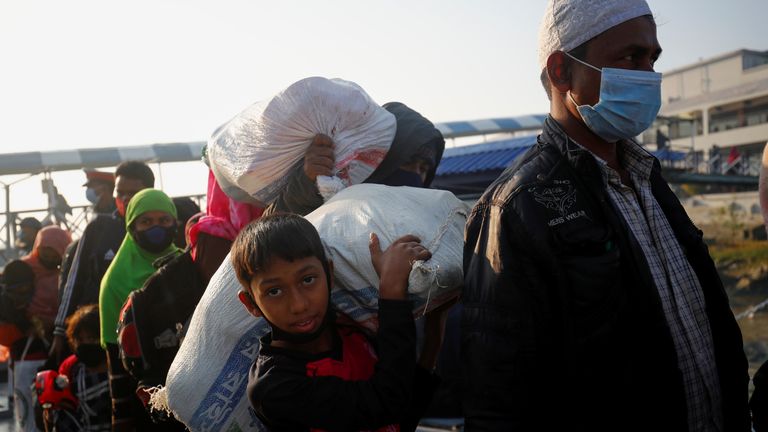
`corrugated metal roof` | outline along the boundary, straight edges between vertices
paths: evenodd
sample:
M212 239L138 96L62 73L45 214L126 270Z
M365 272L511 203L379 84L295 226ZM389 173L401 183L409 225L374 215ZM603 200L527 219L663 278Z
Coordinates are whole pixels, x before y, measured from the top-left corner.
M469 174L477 172L496 170L502 170L508 166L519 156L536 143L536 135L528 136L474 145L446 149L437 171L438 176L462 174Z
M438 176L462 175L497 170L502 170L511 165L516 159L536 143L537 135L526 136L487 143L450 148L446 149L436 174ZM666 149L651 152L654 156L663 161L679 162L685 159L687 153Z

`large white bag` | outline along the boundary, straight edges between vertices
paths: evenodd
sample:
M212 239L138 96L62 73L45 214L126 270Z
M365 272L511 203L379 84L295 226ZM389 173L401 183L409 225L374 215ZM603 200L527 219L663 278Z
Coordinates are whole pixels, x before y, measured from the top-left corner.
M333 260L335 285L340 289L334 291L332 299L337 309L371 330L377 330L378 288L379 280L371 262L369 248L369 235L372 231L378 235L383 250L398 238L408 234L416 235L433 255L427 262L415 262L409 277L409 291L417 316L443 303L456 295L463 282L462 258L463 254L463 235L469 209L467 205L455 197L451 192L409 187L394 187L371 184L361 184L343 190L322 206L305 217L317 228L325 245L329 258Z
M321 133L332 138L335 148L335 174L333 178L319 177L318 184L326 199L342 187L360 183L372 174L384 158L395 136L396 122L393 115L375 103L361 87L348 81L310 76L293 84L266 103L255 103L214 132L208 143L208 159L215 175L221 184L235 185L249 194L262 205L271 204L285 187L290 173L300 164L314 136Z
M417 316L456 295L462 284L463 231L469 208L449 192L414 188L364 184L346 188L306 218L317 227L330 258L334 261L334 284L332 302L337 310L369 329L375 330L377 326L378 279L370 261L368 241L370 231L378 234L383 249L396 239L407 234L417 235L434 256L428 261L415 263L409 278L409 289ZM193 431L264 430L254 413L245 394L249 369L258 354L258 338L270 331L266 323L249 315L236 297L240 287L228 256L212 279L193 316L185 339L169 371L166 388L152 401L166 399L171 411Z

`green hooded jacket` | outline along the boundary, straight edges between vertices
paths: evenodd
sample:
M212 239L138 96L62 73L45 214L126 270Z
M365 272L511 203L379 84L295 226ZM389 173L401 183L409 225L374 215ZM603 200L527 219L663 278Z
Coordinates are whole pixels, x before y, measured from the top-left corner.
M158 258L172 254L177 254L181 252L173 243L160 253L151 253L139 247L130 234L130 225L142 214L149 211L161 211L171 214L175 220L177 216L176 209L172 201L164 192L154 189L144 189L135 195L130 201L126 211L126 234L116 255L101 281L99 300L101 327L101 343L104 348L108 343L117 345L117 325L121 308L131 292L141 288L145 282L156 270L152 264Z

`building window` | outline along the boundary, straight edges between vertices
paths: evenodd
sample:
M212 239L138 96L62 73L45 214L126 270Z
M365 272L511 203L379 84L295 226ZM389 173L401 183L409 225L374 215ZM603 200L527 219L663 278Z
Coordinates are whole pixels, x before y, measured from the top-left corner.
M758 125L768 123L768 96L760 98L753 99L716 107L710 110L709 132L714 133L721 132L733 129Z
M703 131L702 111L695 111L697 112L687 113L684 117L678 118L673 117L669 118L669 138L672 139L686 138L691 137L694 126L695 128L695 135L701 135Z
M743 70L751 69L752 68L762 66L768 64L768 55L763 53L758 54L747 54L742 57L742 66Z

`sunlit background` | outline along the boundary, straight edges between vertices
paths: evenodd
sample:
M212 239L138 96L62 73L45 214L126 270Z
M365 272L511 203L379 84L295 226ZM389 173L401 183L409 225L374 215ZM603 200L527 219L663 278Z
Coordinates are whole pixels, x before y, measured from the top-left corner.
M379 104L398 99L436 122L541 113L548 112L548 103L538 81L537 30L546 1L347 1L214 1L162 0L122 2L100 1L1 1L0 10L0 153L139 145L170 142L204 141L215 128L251 103L266 98L295 81L308 76L339 77L359 83ZM768 41L768 2L761 0L715 1L651 1L664 53L656 68L662 71L741 48L764 50ZM170 195L204 194L206 171L201 163L163 164L161 185ZM11 196L16 208L43 208L46 204L38 180L15 185ZM82 172L54 173L53 178L71 205L85 204Z

